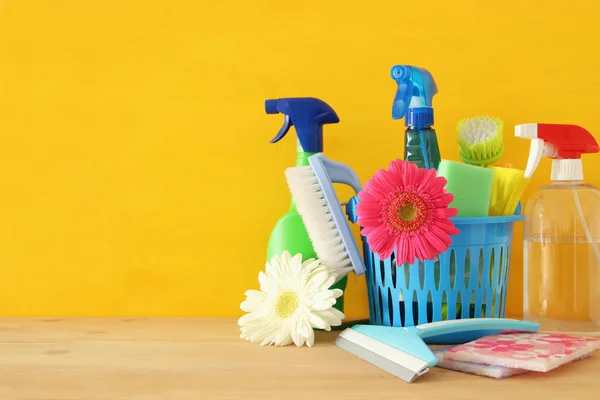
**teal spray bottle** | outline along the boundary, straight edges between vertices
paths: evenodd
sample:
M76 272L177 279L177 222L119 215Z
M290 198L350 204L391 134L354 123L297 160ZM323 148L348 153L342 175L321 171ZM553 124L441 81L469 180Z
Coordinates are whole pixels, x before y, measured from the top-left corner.
M427 70L409 65L396 65L391 68L391 77L397 82L397 89L392 108L392 119L404 119L406 128L404 142L404 160L412 162L420 168L437 169L441 159L436 133L433 128L434 122L434 114L432 106L433 97L438 91L437 86L432 76ZM448 306L444 303L442 307L442 319L448 319ZM424 280L425 272L423 263L419 267L419 278ZM417 303L413 301L413 310L417 307ZM437 272L435 280L439 279L439 273ZM435 271L440 271L437 267Z
M297 135L297 149L296 166L309 166L308 157L323 151L323 125L338 123L339 118L333 109L326 103L319 99L313 98L281 98L277 99L266 100L265 109L267 114L276 114L280 113L284 115L284 123L280 130L271 143L276 143L286 135L293 125ZM301 253L304 261L317 256L293 198L292 197L289 209L278 221L272 231L267 245L267 259L270 260L275 254L279 254L286 250L293 255ZM347 282L347 276L338 282L332 287L344 290ZM344 296L340 296L334 306L343 313Z
M398 85L392 109L392 119L405 119L405 124L407 128L405 132L405 143L404 160L412 162L421 168L433 168L437 170L440 160L440 153L436 133L433 128L434 118L432 103L433 96L438 92L436 84L428 70L408 65L396 65L391 70L391 75Z

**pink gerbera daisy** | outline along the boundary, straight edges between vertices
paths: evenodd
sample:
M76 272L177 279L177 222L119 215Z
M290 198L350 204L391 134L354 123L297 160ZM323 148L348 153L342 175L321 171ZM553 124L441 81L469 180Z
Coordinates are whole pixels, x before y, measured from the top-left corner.
M396 264L414 263L416 257L419 261L431 260L448 249L451 242L450 235L460 233L449 219L457 214L457 209L448 207L453 200L453 195L445 190L446 178L437 177L434 169L419 168L413 163L401 160L396 160L389 163L388 170L380 170L366 184L363 191L358 194L359 200L357 207L358 224L362 227L361 233L365 236L370 249L382 259L388 258L396 250Z

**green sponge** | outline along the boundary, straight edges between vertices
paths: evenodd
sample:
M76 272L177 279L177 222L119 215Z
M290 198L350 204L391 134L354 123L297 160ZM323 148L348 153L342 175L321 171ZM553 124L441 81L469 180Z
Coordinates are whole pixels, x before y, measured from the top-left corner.
M446 160L442 160L439 165L437 175L447 178L446 190L454 195L454 200L449 207L458 209L457 217L488 217L492 187L494 173L492 169Z

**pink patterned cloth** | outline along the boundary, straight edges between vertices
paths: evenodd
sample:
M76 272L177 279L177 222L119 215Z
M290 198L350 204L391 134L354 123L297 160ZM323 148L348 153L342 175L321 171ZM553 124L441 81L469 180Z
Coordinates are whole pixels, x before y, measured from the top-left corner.
M584 337L565 334L551 333L529 333L508 331L482 338L475 341L454 347L445 351L445 357L449 360L471 362L533 371L546 372L567 363L592 353L600 348L600 339Z

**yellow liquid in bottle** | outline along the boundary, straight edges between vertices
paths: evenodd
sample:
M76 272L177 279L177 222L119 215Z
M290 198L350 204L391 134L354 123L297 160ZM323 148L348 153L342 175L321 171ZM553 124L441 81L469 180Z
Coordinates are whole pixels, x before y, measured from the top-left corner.
M528 300L527 309L530 314L535 316L563 320L591 320L591 309L594 304L592 297L596 297L595 302L600 302L596 288L592 283L598 279L594 269L596 261L591 244L583 243L545 243L528 241L526 245L528 274L527 281Z
M600 244L600 196L597 189L588 185L568 183L555 184L541 188L533 197L526 211L528 218L525 228L524 259L524 310L525 318L540 323L540 331L554 331L600 335L600 265L594 247ZM582 224L582 215L586 227Z

